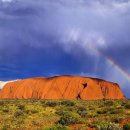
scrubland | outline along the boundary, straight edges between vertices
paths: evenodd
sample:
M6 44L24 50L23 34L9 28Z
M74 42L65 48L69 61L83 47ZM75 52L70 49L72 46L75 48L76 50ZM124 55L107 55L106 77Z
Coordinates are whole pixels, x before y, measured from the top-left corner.
M73 100L45 100L30 99L26 100L0 100L0 129L3 130L130 130L130 100L99 100L95 101Z

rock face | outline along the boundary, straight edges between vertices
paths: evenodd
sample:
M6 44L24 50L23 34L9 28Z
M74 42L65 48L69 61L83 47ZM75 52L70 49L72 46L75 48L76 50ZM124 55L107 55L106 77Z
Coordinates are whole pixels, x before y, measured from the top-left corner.
M100 79L83 77L73 76L56 76L58 77L47 78L41 77L35 78L31 78L7 83L4 87L0 92L0 99L26 99L30 98L47 99L80 99L89 100L108 99L125 99L125 98L118 84L110 82L105 81Z

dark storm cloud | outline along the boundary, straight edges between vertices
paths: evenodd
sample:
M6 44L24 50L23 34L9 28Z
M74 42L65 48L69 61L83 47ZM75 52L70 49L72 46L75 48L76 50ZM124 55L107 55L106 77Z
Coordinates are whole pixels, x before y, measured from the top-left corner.
M103 54L112 59L120 67L124 69L124 71L130 72L129 66L130 64L129 58L130 52L130 36L129 38L130 30L130 0L77 0L36 0L0 0L0 79L16 79L34 76L38 76L43 75L47 76L55 74L71 74L89 76L95 76L100 78L104 78L115 82L119 82L122 86L123 90L125 91L129 83L128 79L117 70L114 66L107 62L106 58L97 53L96 51L99 51ZM96 48L96 50L92 48Z

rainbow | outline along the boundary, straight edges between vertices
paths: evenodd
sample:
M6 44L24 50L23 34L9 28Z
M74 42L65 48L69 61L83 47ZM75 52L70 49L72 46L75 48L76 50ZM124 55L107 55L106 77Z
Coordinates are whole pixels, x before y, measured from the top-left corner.
M112 59L104 54L103 52L99 51L99 49L93 46L90 46L90 49L97 54L105 59L107 63L114 67L117 71L121 73L129 82L130 80L130 75L121 67L119 66L121 65L119 65Z

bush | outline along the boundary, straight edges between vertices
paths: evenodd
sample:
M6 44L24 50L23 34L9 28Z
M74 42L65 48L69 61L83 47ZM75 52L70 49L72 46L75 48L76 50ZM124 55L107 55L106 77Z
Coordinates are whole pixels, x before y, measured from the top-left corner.
M88 117L93 118L93 117L97 117L99 115L96 113L92 113L88 115Z
M3 106L5 104L4 101L0 101L0 106Z
M53 101L48 101L50 102L46 102L45 105L50 107L54 107L58 104L57 103Z
M130 123L128 123L123 126L123 130L130 130Z
M28 114L30 113L30 109L29 111L28 109L24 111L27 115Z
M121 105L121 106L125 106L126 104L126 102L122 102Z
M114 101L106 101L105 100L104 105L109 106L113 106L115 104Z
M33 120L32 123L33 126L39 126L40 124L41 123L37 120Z
M78 115L74 113L69 112L65 111L67 112L63 112L65 113L63 114L58 122L59 123L62 125L66 125L75 124L80 122L79 119L79 115Z
M68 128L59 124L57 124L57 125L50 128L46 128L42 130L70 130Z
M9 127L7 126L2 126L4 127L0 130L8 130Z
M123 110L121 109L117 109L113 110L109 113L112 114L122 114L123 112Z
M34 99L36 98L32 99L31 98L31 102L35 103L39 100L38 99Z
M126 109L130 109L130 104L126 104L125 107Z
M82 117L87 117L88 114L87 111L78 111L77 113Z
M62 110L58 110L55 112L57 115L64 116L67 111Z
M3 110L4 113L8 113L10 111L6 108L4 109Z
M88 113L87 114L86 108L82 107L78 108L78 109L77 113L82 117L87 117Z
M106 114L107 112L107 110L105 109L100 109L102 110L98 110L97 113L100 114Z
M122 130L122 127L116 124L109 122L111 123L105 122L103 122L101 123L96 126L98 130Z
M14 114L15 117L23 116L25 114L21 111L16 111Z
M86 108L82 106L81 106L77 108L79 109L78 110L82 111L86 111Z
M116 123L120 123L122 120L122 118L115 118L114 121Z
M70 106L74 106L76 104L74 102L67 100L66 101L62 101L61 104L61 105Z
M36 109L32 110L31 111L32 114L38 113L38 110L34 110Z
M18 109L23 110L25 110L25 105L20 104L19 106L18 104Z
M77 122L77 119L73 117L68 116L64 116L60 118L59 123L63 125L67 125L74 124Z
M40 102L41 104L45 104L46 102L46 100L41 99Z

